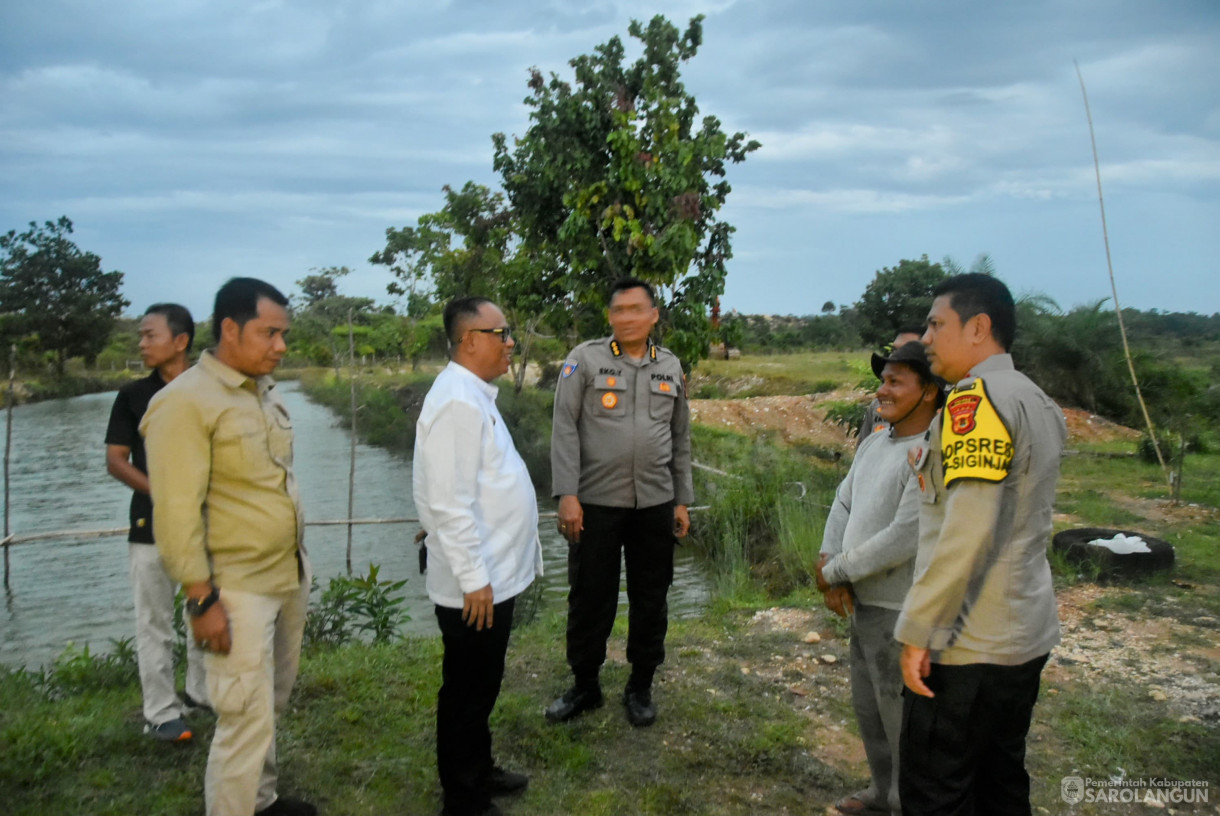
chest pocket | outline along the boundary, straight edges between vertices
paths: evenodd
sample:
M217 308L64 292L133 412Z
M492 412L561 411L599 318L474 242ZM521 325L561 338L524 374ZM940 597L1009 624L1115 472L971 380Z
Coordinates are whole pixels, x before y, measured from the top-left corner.
M662 380L651 380L649 388L650 392L650 417L655 420L667 420L671 418L679 388L677 382Z
M595 380L593 392L598 413L609 416L621 416L626 414L626 399L628 386L624 377L616 375L598 375Z
M289 414L283 405L275 403L270 410L274 420L268 427L268 436L269 450L273 458L284 463L291 463L293 436L292 424Z
M238 416L222 423L216 428L213 438L213 467L224 468L236 472L246 469L249 464L266 459L267 441L267 433L261 422L250 416Z

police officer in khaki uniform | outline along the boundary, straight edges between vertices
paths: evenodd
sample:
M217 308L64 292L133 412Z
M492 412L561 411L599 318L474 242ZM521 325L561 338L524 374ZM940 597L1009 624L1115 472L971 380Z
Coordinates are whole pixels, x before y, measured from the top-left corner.
M674 545L689 532L688 504L693 501L688 404L678 357L653 343L649 336L659 317L652 287L638 279L624 279L612 288L608 317L614 336L584 343L573 350L565 362L556 387L552 442L553 493L559 499L558 530L569 542L569 615L567 629L567 658L575 679L574 685L545 711L549 722L563 722L603 704L599 675L618 605L621 559L625 558L629 615L627 658L633 668L623 697L629 722L637 726L651 725L657 717L650 690L655 669L664 661L664 640L667 629L667 592L672 581Z
M1051 537L1053 503L1066 431L1063 413L1039 387L1014 368L1010 349L1016 329L1014 302L1005 284L988 275L970 274L948 278L937 287L923 338L932 372L953 383L940 421L933 422L926 448L911 452L922 502L914 579L895 627L895 639L903 644L901 663L906 690L900 746L900 787L903 813L912 816L970 813L1029 816L1030 779L1024 767L1025 743L1044 665L1059 636L1056 601L1046 552Z

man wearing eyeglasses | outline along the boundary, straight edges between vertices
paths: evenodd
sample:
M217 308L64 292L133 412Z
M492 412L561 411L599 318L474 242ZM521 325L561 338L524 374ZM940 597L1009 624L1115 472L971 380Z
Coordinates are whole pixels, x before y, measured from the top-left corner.
M452 357L427 394L417 424L413 464L413 496L426 535L428 597L433 601L445 651L437 710L437 756L446 816L493 816L501 812L491 798L522 791L528 783L526 776L496 767L492 754L489 720L500 690L516 598L543 572L536 495L526 467L496 406L497 388L490 383L507 372L515 343L501 310L485 298L470 297L452 301L444 308L443 319Z
M584 343L570 353L559 376L555 399L552 442L553 493L559 499L558 530L569 542L569 614L567 628L567 656L575 684L545 710L549 722L565 722L604 703L599 677L618 606L621 562L625 557L629 618L627 657L632 669L623 696L628 721L635 726L649 726L657 719L650 691L655 671L664 660L668 587L672 584L674 544L690 530L687 507L693 500L688 406L681 366L677 356L653 343L650 335L660 316L651 287L639 279L625 279L612 287L608 315L613 336Z

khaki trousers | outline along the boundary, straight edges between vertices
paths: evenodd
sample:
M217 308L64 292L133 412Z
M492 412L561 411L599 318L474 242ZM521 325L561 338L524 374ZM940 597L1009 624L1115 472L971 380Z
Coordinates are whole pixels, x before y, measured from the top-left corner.
M205 777L205 799L207 816L249 816L272 805L276 798L277 767L275 743L276 716L285 708L297 675L310 586L310 567L302 552L300 589L287 593L267 595L221 588L219 597L229 618L232 645L229 655L206 653L207 682L210 699L219 716L210 749Z
M176 693L173 657L175 636L173 625L174 599L179 586L166 573L156 545L132 542L129 546L129 569L136 621L136 643L144 719L155 726L183 716L183 706ZM208 703L208 698L202 652L191 637L187 637L186 693L199 703Z

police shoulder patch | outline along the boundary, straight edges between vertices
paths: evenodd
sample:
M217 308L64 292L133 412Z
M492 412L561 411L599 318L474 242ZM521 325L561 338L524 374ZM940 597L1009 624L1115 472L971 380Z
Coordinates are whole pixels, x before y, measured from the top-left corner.
M989 398L982 379L976 378L968 386L956 388L949 394L942 416L941 450L944 467L944 480L946 488L960 479L976 479L991 482L1000 482L1006 478L1012 463L1014 451L1011 433Z
M578 362L571 360L565 362L561 372L561 378L568 378L575 372L578 366Z

